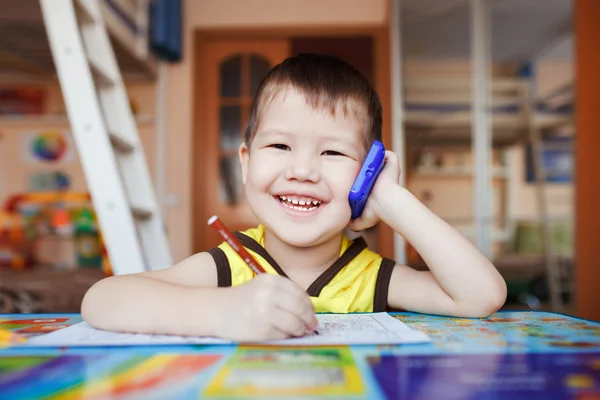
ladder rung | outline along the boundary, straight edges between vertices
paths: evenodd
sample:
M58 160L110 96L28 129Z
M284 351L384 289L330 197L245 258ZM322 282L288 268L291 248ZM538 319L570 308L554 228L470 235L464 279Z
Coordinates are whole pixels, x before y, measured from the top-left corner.
M76 8L79 12L79 13L83 18L84 21L89 23L93 23L97 20L93 10L90 7L89 2L88 2L84 0L76 0L75 3Z
M99 62L88 54L87 58L93 74L97 77L102 85L107 86L111 86L115 84L115 80L101 64L100 62Z
M152 217L153 213L152 209L149 208L144 206L136 205L131 205L131 210L134 216L139 219L147 219L151 217Z
M132 143L128 140L124 138L120 135L114 132L109 131L109 136L110 140L114 147L122 152L123 152L127 153L133 151L135 147L133 143Z

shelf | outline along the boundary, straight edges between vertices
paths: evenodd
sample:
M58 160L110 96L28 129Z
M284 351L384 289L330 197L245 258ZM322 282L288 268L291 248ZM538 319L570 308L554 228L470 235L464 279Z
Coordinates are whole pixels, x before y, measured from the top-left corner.
M473 172L472 168L468 168L442 167L443 168L435 167L420 167L409 173L411 177L428 177L432 178L453 177L473 177ZM494 167L492 173L493 177L498 178L507 178L508 174L506 169L501 167Z
M512 233L509 229L493 228L491 230L491 238L493 242L509 242L512 237ZM461 234L469 239L475 239L475 228L454 228Z

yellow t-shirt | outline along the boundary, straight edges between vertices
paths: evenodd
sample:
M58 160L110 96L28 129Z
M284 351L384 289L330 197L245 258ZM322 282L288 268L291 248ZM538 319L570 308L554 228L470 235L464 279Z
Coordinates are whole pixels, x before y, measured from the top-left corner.
M388 310L387 303L388 291L391 274L395 264L393 260L387 259L368 249L366 243L362 237L352 240L344 236L341 245L339 258L310 285L307 291L315 307L316 312L346 313L353 312L379 312ZM218 247L207 250L216 262L219 286L223 287L239 285L248 281L254 277L254 273L244 261L227 242L223 242ZM264 269L268 273L286 276L275 260L270 256L264 247L264 226L260 225L247 231L234 233L240 242Z

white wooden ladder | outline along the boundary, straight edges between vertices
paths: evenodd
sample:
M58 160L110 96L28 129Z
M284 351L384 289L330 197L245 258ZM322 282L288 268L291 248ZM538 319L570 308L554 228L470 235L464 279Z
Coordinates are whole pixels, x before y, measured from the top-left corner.
M171 255L165 229L135 122L121 76L97 0L40 0L45 25L75 143L107 249L114 275L166 268L171 265Z

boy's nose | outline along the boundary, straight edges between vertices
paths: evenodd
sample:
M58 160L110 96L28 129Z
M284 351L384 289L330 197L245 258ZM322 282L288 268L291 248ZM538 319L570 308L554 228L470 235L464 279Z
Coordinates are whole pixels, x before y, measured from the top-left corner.
M309 181L315 183L320 180L320 174L318 166L318 163L313 160L305 159L301 159L300 160L298 156L285 170L285 178L288 180Z

